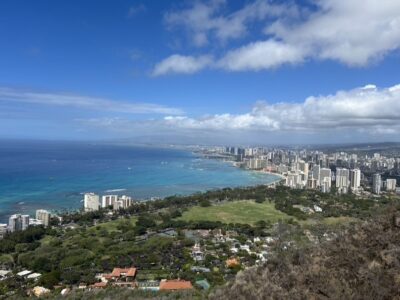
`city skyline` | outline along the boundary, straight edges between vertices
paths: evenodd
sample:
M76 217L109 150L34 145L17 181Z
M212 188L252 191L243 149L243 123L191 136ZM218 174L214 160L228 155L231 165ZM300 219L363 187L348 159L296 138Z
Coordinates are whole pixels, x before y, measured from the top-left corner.
M400 4L390 1L354 1L343 3L327 0L317 2L297 1L288 4L264 0L230 2L213 0L192 2L138 1L111 4L105 1L79 3L42 1L27 3L20 1L7 1L0 4L4 16L1 20L0 32L7 41L0 50L0 138L19 138L61 140L111 140L126 139L139 142L174 143L312 144L399 141L400 82L398 78L400 37Z

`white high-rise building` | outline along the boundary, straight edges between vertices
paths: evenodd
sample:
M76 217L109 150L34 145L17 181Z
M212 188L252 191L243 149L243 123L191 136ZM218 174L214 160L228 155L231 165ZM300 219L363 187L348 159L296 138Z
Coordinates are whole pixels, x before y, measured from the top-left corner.
M286 186L290 187L291 188L300 188L303 186L302 181L302 176L300 173L291 171L293 172L289 172L286 177Z
M84 211L86 212L91 211L95 211L99 210L99 195L92 193L85 193L84 198Z
M113 206L115 201L119 200L118 199L118 195L106 195L102 196L102 208L107 208L105 207Z
M123 195L123 196L113 203L113 210L123 209L127 208L133 204L133 201L131 197Z
M354 169L350 170L350 186L353 192L354 191L358 191L360 187L361 183L361 171L358 169Z
M337 168L336 171L336 188L337 188L339 193L347 193L349 185L349 170L344 168Z
M266 160L262 159L254 158L250 158L246 163L247 168L250 169L261 169L265 167L266 167Z
M10 216L9 221L8 229L12 232L16 231L23 230L27 229L29 225L29 215L28 215L15 214Z
M21 215L14 214L16 215L11 215L9 218L9 223L8 227L10 232L19 231L17 230L22 230Z
M50 216L51 216L49 212L48 211L43 209L38 209L40 210L36 210L36 219L42 221L43 225L47 227L50 223Z
M126 208L132 205L133 203L133 201L131 197L124 195L119 199L123 201L124 207L125 208Z
M320 189L322 193L329 193L331 189L331 178L329 177L324 177L320 180L322 180L320 184Z
M397 182L396 179L387 179L386 182L386 191L391 191L389 192L396 191L396 186Z
M381 190L381 175L379 174L374 174L372 177L372 192L375 194L380 194Z

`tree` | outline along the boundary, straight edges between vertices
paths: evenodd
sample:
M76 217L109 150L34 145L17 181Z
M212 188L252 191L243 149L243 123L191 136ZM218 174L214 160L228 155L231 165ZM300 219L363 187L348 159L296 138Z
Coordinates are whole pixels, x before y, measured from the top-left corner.
M145 228L151 228L156 226L156 224L152 217L148 215L140 215L138 218L137 223L136 221L136 226L139 226Z
M60 272L56 271L53 271L42 275L39 281L39 285L41 285L45 287L50 289L52 288L59 283L60 279Z
M211 202L209 200L205 199L204 199L200 201L200 206L203 207L207 207L211 206Z

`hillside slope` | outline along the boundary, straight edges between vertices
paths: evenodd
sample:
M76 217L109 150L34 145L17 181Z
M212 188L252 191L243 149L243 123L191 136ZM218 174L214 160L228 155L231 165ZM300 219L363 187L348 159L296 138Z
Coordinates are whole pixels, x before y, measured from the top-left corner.
M234 282L214 292L209 298L214 299L369 299L400 299L400 227L397 227L394 221L395 216L399 216L400 208L393 206L379 213L370 220L349 228L340 233L336 239L309 249L282 250L264 266L247 270L238 274Z

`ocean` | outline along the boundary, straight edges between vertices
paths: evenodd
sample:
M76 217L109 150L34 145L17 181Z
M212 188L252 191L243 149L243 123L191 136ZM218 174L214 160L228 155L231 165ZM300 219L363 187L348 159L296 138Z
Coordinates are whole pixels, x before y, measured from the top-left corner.
M218 188L244 186L270 183L278 179L275 175L264 174L238 169L229 163L202 158L188 151L172 149L74 142L14 141L0 140L0 222L7 222L8 216L14 213L25 213L33 215L35 210L41 208L55 211L72 210L82 207L82 194L86 192L93 192L102 194L125 194L141 200L178 194L184 195Z

